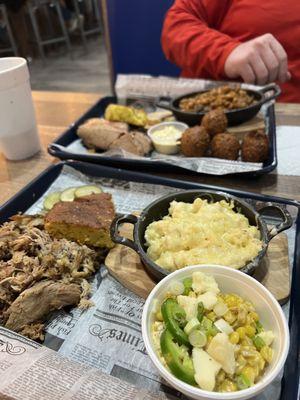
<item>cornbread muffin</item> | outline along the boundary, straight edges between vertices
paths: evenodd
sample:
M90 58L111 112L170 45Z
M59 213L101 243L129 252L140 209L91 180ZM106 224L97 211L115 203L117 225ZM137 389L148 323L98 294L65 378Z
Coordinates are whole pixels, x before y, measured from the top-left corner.
M223 109L218 108L218 109L213 110L204 115L201 124L207 131L210 135L212 137L218 133L222 133L226 131L228 125L228 121L226 115L223 110Z
M235 135L231 133L226 132L224 133L220 133L214 136L211 143L211 153L212 157L230 160L237 160L239 155L240 145L238 140Z
M263 162L267 160L269 152L269 142L268 138L263 129L258 129L260 130L249 132L246 134L242 144L242 160L248 162Z
M45 229L53 236L57 238L65 238L79 243L97 247L112 248L114 245L110 237L110 226L115 214L114 206L110 194L106 193L94 194L78 198L71 202L62 202L56 203L52 209L48 213L45 218Z
M184 155L188 157L201 157L205 155L208 149L210 141L210 137L205 128L200 126L196 126L185 130L181 138L181 150Z
M106 107L105 113L105 119L109 121L120 122L124 122L136 126L144 127L148 123L147 115L144 110L135 108L133 107L129 107L117 104L111 104Z

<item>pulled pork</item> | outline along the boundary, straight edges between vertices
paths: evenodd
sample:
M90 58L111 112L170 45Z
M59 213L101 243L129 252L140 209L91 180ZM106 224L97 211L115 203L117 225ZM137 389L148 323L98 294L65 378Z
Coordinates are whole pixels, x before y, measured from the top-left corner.
M42 216L34 216L18 215L13 217L11 221L4 224L0 227L0 323L33 339L43 339L43 322L50 312L68 305L78 305L83 308L90 305L88 299L90 287L86 279L92 275L99 264L99 254L89 247L72 242L66 239L53 239L44 229L44 221Z

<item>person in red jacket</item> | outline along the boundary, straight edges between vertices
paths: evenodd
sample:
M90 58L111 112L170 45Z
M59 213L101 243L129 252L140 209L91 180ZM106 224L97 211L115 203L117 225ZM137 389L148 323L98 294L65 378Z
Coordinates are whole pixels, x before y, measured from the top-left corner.
M162 35L162 47L167 58L182 68L182 77L222 80L241 80L247 83L262 85L275 81L279 82L282 89L281 101L292 102L300 102L300 0L294 0L188 0L176 0L168 12L164 23Z

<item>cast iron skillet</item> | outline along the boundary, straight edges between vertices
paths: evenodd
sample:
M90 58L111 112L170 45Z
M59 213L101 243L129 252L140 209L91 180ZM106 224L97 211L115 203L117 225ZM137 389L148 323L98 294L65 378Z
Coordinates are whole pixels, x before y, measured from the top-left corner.
M173 200L191 203L197 198L202 198L206 199L210 202L215 202L223 200L233 201L235 206L234 210L244 214L248 219L251 225L258 226L263 244L263 248L257 256L243 267L239 270L251 275L259 265L265 254L270 240L280 232L287 229L292 226L293 221L289 213L280 207L269 203L256 212L250 205L234 196L221 192L210 192L203 190L188 190L167 195L156 200L143 210L140 217L131 214L127 215L117 216L114 220L111 226L111 237L114 242L127 246L136 251L140 257L146 270L153 279L158 281L165 277L169 272L160 267L156 264L147 256L144 236L147 226L154 221L160 220L167 215L170 204ZM282 220L280 224L272 226L269 230L261 215L267 210L274 210L280 213ZM118 235L118 230L121 223L130 223L134 225L134 241Z
M278 85L272 83L257 91L251 90L244 90L255 98L256 102L248 107L229 111L225 111L228 121L229 126L234 126L245 122L253 118L259 111L262 105L267 102L274 99L280 95L281 91ZM197 125L201 122L202 118L206 112L187 112L180 110L179 105L180 101L185 98L192 97L200 93L208 92L206 91L190 93L173 99L165 97L161 98L156 104L157 107L163 108L172 111L176 119L191 126ZM267 97L266 92L274 92Z

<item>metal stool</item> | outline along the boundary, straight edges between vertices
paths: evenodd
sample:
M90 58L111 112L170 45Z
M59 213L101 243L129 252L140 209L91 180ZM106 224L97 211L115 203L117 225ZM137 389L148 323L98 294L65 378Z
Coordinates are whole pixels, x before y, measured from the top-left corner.
M34 0L28 4L28 9L29 15L32 25L40 56L45 64L46 58L44 48L44 46L61 42L65 42L69 53L71 54L72 50L70 40L63 16L59 0ZM62 32L62 36L58 36L53 38L43 40L41 37L40 31L37 20L36 16L36 12L40 6L51 6L56 10L60 26Z
M18 52L16 44L12 31L9 21L9 20L6 7L4 4L1 4L0 7L0 12L2 16L7 32L10 43L10 47L0 49L0 53L4 53L11 52L16 56L18 55Z
M85 50L87 49L87 42L86 37L92 34L101 32L102 30L102 24L100 12L100 7L99 0L89 0L95 16L96 18L97 23L95 27L89 29L85 29L83 24L79 24L79 30L83 46L84 46ZM80 14L79 1L81 0L72 0L73 2L75 13L77 18L79 18Z

